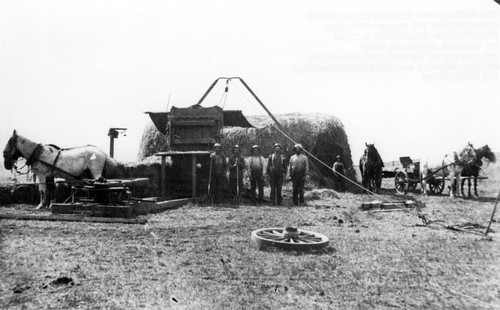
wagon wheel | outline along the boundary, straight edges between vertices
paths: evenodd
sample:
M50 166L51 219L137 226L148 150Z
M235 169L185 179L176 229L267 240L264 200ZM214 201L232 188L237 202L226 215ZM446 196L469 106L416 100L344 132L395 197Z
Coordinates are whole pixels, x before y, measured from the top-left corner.
M440 194L443 192L445 185L445 179L443 178L439 179L433 178L431 178L428 182L431 193L436 194Z
M302 230L292 227L286 227L285 229L281 228L266 228L254 230L251 235L252 241L260 247L264 247L268 246L282 248L282 249L299 250L304 250L319 249L327 246L330 240L324 235L314 232Z
M404 194L409 190L409 185L408 174L404 171L401 170L397 172L395 176L395 188L397 193Z

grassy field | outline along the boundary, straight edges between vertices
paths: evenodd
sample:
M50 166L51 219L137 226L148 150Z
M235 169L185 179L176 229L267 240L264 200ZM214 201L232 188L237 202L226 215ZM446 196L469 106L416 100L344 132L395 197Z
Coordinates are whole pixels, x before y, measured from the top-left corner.
M361 203L375 198L367 195L308 189L307 206L291 207L289 185L286 192L285 206L279 207L187 205L179 209L147 216L148 225L138 225L0 220L0 308L7 309L304 309L500 309L500 233L500 224L495 221L488 236L484 236L500 185L500 181L492 177L480 184L482 199L449 199L446 195L425 197L413 192L407 197L395 196L391 180L385 180L380 198L391 200L413 198L426 203L426 207L421 210L382 212L360 210ZM330 246L320 251L305 253L272 249L259 249L250 242L250 234L255 229L269 227L283 227L291 225L321 233L330 237ZM32 205L11 205L0 207L0 213L34 213Z

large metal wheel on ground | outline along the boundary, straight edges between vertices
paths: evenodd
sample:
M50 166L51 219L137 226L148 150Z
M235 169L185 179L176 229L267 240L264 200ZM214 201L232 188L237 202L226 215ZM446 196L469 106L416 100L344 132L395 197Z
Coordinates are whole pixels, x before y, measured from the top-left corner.
M283 249L304 251L323 248L327 246L329 242L329 238L324 235L314 232L298 229L294 227L288 227L284 228L266 228L254 230L251 235L251 238L254 243L260 247L275 247Z
M431 193L436 194L440 194L443 192L445 185L445 179L443 178L430 178L427 183L428 183Z

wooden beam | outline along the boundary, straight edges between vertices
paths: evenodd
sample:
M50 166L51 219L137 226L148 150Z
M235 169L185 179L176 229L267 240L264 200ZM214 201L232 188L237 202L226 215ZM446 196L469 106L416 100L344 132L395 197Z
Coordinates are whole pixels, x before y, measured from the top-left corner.
M137 219L115 218L93 217L84 216L80 215L43 215L21 214L0 214L0 219L21 220L26 220L49 221L59 221L82 222L88 222L109 223L132 224L144 224L148 223L146 219Z

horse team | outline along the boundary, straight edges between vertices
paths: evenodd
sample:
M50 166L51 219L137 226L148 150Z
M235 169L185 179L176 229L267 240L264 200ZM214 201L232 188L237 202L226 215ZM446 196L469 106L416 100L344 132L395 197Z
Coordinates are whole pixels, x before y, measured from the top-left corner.
M468 196L471 197L471 178L474 183L474 196L478 197L477 188L477 180L484 161L494 163L496 159L495 155L488 145L475 149L471 143L468 143L461 151L448 154L440 158L425 158L420 163L419 176L423 195L427 195L427 183L430 178L447 178L449 182L450 193L450 197L464 195L464 187L465 181L468 181ZM365 152L360 159L359 166L361 174L363 186L366 191L378 193L381 185L384 164L374 144L366 144Z

